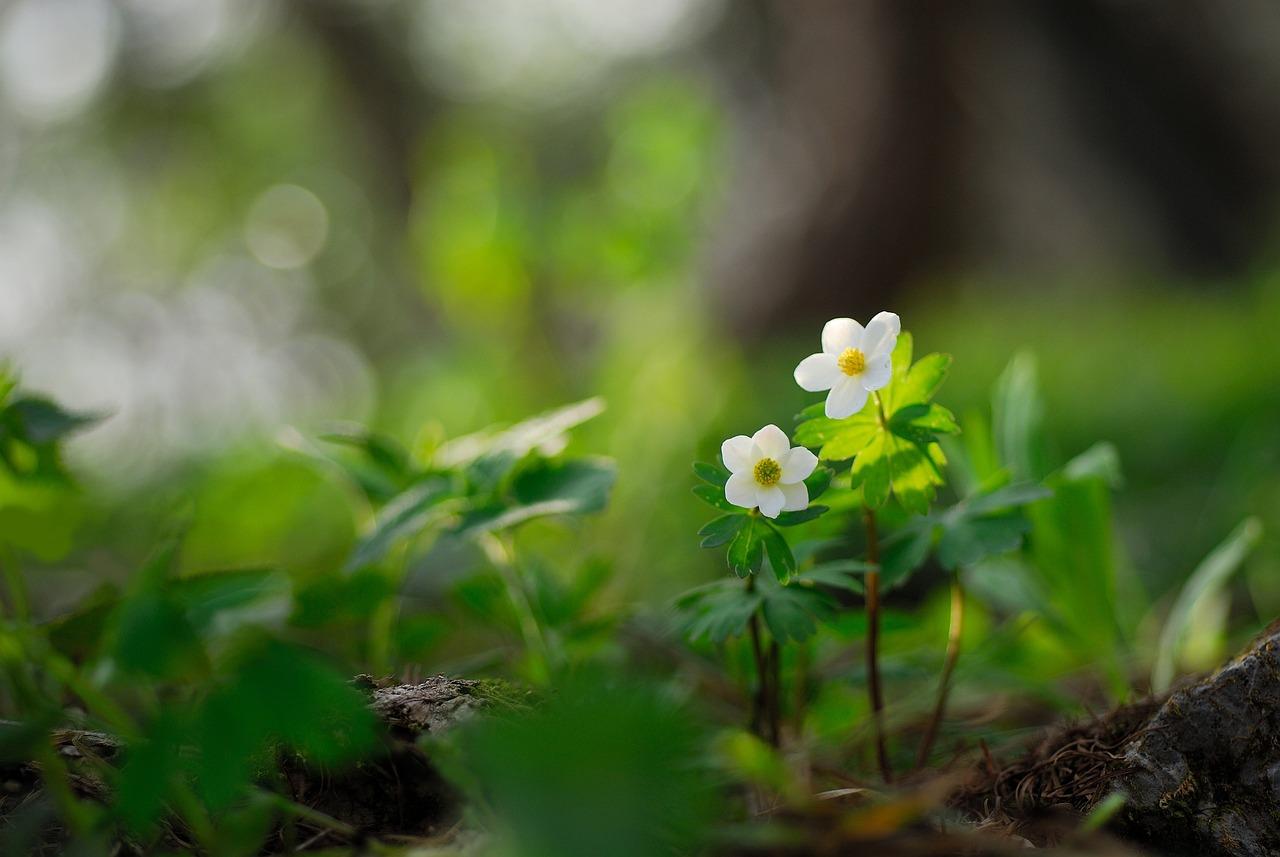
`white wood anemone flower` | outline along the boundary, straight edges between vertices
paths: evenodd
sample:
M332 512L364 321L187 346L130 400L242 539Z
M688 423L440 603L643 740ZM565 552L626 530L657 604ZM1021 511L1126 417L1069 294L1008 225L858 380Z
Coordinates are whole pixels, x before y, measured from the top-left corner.
M893 377L891 356L901 329L900 318L892 312L880 312L864 327L851 318L836 318L827 322L822 331L822 352L805 358L795 369L794 376L800 387L809 392L829 391L825 405L825 415L832 419L844 419L860 411L871 393L885 387Z
M819 459L805 447L791 447L787 435L774 424L759 429L752 437L741 435L724 440L721 449L722 457L731 474L725 486L725 498L734 505L749 509L758 507L762 515L772 519L784 511L802 511L809 505L808 489L803 480L813 473Z

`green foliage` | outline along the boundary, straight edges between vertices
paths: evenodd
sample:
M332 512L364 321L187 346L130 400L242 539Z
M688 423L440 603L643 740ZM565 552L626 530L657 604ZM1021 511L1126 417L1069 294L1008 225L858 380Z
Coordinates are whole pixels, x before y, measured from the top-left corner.
M1152 691L1159 694L1167 691L1173 680L1176 666L1198 606L1221 590L1261 538L1262 526L1257 518L1249 518L1236 527L1194 570L1179 594L1163 625L1151 680Z
M642 857L655 854L696 852L707 831L715 805L715 784L699 761L705 740L697 723L663 694L645 686L622 682L615 676L591 672L557 688L545 704L517 716L493 718L473 723L456 739L463 782L472 784L472 798L493 808L497 823L528 857L597 857L602 854Z
M912 364L912 338L906 331L900 335L893 353L893 377L890 385L871 398L861 412L841 421L824 417L821 403L803 410L794 438L798 444L819 449L820 459L836 462L852 459L852 487L861 487L865 503L874 509L882 506L892 494L909 513L925 514L944 481L941 470L947 461L937 443L938 437L960 431L951 412L931 400L947 375L952 359L947 355L931 354Z
M953 571L959 568L972 566L985 559L1014 550L1020 546L1030 525L1020 508L1051 495L1046 488L1027 484L1017 484L977 492L946 509L912 519L885 541L882 554L883 585L888 588L901 584L924 563L931 551L935 551L938 562L945 569Z
M687 592L676 601L682 629L691 640L706 639L716 644L744 633L753 615L759 611L768 630L778 642L806 640L815 633L818 623L829 619L834 615L837 603L827 588L831 586L852 590L858 585L844 577L837 571L816 569L809 573L803 573L784 585L768 575L759 575L750 588L730 579L717 581Z
M742 578L759 572L766 558L778 579L784 582L798 569L796 559L784 535L776 528L797 526L815 520L828 511L828 507L812 503L831 485L832 473L827 467L817 467L805 481L811 504L804 510L780 513L776 519L764 519L756 511L734 506L725 499L724 485L730 475L723 466L696 462L693 471L705 484L695 485L694 494L714 508L728 513L715 518L698 531L701 547L712 548L728 545L726 558L729 569Z

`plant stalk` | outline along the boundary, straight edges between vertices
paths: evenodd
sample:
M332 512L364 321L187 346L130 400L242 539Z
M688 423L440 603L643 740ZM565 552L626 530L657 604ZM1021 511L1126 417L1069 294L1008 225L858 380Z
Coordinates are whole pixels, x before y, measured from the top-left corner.
M490 533L484 536L481 542L487 557L500 573L519 624L522 639L527 650L538 657L539 678L546 682L551 676L551 652L516 563L513 550L503 539Z
M752 613L749 624L749 633L756 676L756 685L752 697L751 731L762 738L768 738L765 728L769 710L768 702L769 696L769 671L761 640L759 612ZM746 586L748 592L754 591L755 583L754 574L747 578Z
M868 625L866 650L869 693L873 716L873 728L875 735L877 758L883 780L887 783L892 782L892 771L888 757L883 719L883 699L878 660L879 626L879 550L878 533L874 510L864 505L864 521L866 529L868 562L875 567L867 572L865 579L865 600Z
M953 574L951 589L951 603L948 639L945 660L940 680L936 704L918 752L916 763L917 769L925 767L936 740L938 731L945 712L950 685L950 680L960 654L964 617L964 593L958 572Z

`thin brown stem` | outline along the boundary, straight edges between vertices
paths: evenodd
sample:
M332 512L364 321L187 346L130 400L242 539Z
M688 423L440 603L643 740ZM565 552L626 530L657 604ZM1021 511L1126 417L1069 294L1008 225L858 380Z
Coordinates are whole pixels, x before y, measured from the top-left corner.
M868 624L866 653L869 691L872 710L878 763L884 780L887 784L892 781L892 771L888 757L883 720L883 699L878 660L879 624L879 552L878 533L874 510L864 506L864 521L866 529L868 562L875 568L868 571L865 578L866 598L866 612Z
M935 742L940 725L945 713L950 684L950 680L960 654L964 617L964 592L958 573L953 575L951 590L951 603L948 640L943 670L941 674L936 704L917 755L916 768L922 768L927 763Z
M748 624L756 675L756 684L752 698L751 728L753 733L763 738L766 737L765 723L767 708L768 680L768 672L761 640L758 615L753 614Z

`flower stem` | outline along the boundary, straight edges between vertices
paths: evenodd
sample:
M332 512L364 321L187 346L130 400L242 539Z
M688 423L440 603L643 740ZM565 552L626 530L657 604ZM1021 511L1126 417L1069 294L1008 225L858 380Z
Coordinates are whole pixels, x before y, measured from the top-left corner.
M866 612L868 624L866 652L869 694L872 708L877 757L883 779L887 783L892 781L892 770L888 758L883 720L883 700L878 661L879 621L879 544L875 513L870 507L864 506L863 514L867 538L867 560L874 568L868 571L865 578L866 594Z
M948 640L943 670L941 674L936 705L926 729L925 735L920 746L916 762L917 769L924 767L932 750L945 710L949 692L950 680L960 654L964 617L964 591L957 571L953 576L951 590L951 603Z
M765 726L769 709L768 700L769 671L766 661L761 639L759 612L752 613L749 623L749 633L756 676L756 684L752 697L751 731L762 738L767 738ZM756 578L752 575L747 577L746 586L748 592L754 591Z
M512 548L505 540L490 533L482 538L481 543L487 557L502 577L509 599L516 614L522 640L528 654L537 658L535 664L536 678L544 683L550 679L552 665L550 648L544 635L516 562Z

